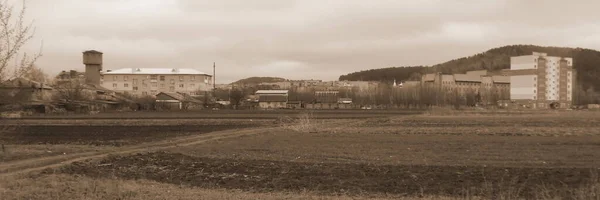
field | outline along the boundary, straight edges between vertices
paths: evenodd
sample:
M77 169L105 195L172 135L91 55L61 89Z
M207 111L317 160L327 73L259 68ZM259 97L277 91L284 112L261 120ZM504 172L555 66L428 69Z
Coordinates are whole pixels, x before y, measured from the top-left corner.
M26 165L38 159L53 158L58 155L37 154L18 157L8 153L0 154L9 164L0 164L0 191L15 199L55 196L54 190L69 190L54 199L71 198L98 199L108 198L145 199L147 194L138 191L178 191L180 196L160 199L194 199L193 194L203 194L212 199L311 199L400 198L451 199L455 198L510 199L596 199L600 193L600 113L575 111L547 113L513 113L446 115L374 111L305 113L280 111L272 114L257 113L253 119L250 113L213 113L217 119L208 119L209 113L190 114L184 119L136 119L112 117L68 119L28 119L3 121L4 125L16 127L0 136L0 140L10 148L29 149L58 148L75 154L62 164L48 161L48 165ZM110 189L116 184L132 186L127 192ZM41 180L69 183L49 185L37 184ZM32 193L17 192L21 189Z

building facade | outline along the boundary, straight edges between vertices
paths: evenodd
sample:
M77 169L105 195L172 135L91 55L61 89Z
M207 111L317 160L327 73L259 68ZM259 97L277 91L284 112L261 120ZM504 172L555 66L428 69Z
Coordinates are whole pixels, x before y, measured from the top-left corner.
M464 74L443 74L439 73L435 74L423 74L421 81L421 85L432 87L441 90L438 92L457 93L460 95L464 95L468 93L477 94L481 97L481 101L490 104L495 104L497 100L509 99L509 94L511 82L509 76L499 75L493 75L484 70L480 70L476 71L469 71Z
M117 92L126 93L137 95L155 95L161 92L177 92L192 95L199 95L198 92L208 91L212 90L213 82L212 76L194 69L162 68L122 68L124 69L112 70L107 70L107 72L103 73L101 82L103 87L113 90Z
M510 76L511 85L510 90L510 94L511 100L515 101L533 108L566 108L571 107L573 95L573 83L574 79L573 62L572 58L548 56L546 53L533 52L532 55L519 56L515 57L511 57L511 64L510 68L507 72Z
M288 90L259 90L254 94L259 97L258 98L259 107L263 109L275 109L286 108L288 100L289 92Z

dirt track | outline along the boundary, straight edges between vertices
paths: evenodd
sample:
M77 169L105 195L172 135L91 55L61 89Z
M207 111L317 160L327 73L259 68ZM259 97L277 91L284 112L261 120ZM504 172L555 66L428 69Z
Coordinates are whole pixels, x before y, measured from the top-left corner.
M222 139L226 138L257 134L267 131L272 130L277 128L250 128L248 129L244 129L221 131L198 135L182 137L166 140L119 148L111 151L91 152L85 152L67 155L62 155L30 159L4 163L0 164L0 176L8 176L17 174L26 173L42 170L48 168L53 168L69 164L74 162L79 161L104 157L110 155L115 155L154 151L172 147L194 145L209 141Z
M159 141L143 143L138 145L120 147L109 151L92 151L73 154L28 159L9 162L0 164L0 177L32 172L42 170L48 168L53 168L63 166L74 162L105 157L111 155L119 155L146 152L152 152L169 148L196 145L210 141L264 133L270 131L281 129L281 127L260 127L258 128L253 128L239 129L219 131L195 135L172 138ZM334 123L328 123L326 128L344 125L349 122L345 120L341 120Z

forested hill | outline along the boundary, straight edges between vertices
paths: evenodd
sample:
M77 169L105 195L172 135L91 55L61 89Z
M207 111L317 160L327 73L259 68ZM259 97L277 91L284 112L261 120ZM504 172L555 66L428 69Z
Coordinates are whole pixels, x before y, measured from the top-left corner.
M573 57L574 67L577 71L578 79L584 90L593 87L595 90L600 91L600 52L595 50L578 48L556 47L546 47L530 45L512 45L492 49L475 55L456 59L429 67L420 66L410 67L396 67L376 69L362 71L340 76L339 80L389 81L398 80L396 81L416 80L420 79L421 74L434 72L451 73L462 73L472 70L479 70L486 69L492 71L498 71L502 69L508 69L510 66L510 56L516 56L529 55L533 52L544 52L551 56Z
M244 84L249 85L263 83L281 82L286 80L287 79L276 77L250 77L248 78L242 79L232 83L233 84Z

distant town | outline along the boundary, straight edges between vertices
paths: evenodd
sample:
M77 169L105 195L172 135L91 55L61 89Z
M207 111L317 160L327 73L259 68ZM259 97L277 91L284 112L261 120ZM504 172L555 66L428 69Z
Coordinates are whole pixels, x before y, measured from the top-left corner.
M543 109L574 109L573 102L574 80L573 59L566 57L555 57L539 52L510 58L510 68L497 72L491 72L484 70L468 71L463 74L430 73L422 75L420 81L405 81L395 80L391 83L374 81L277 80L264 82L236 82L229 84L215 84L215 74L205 73L203 69L171 68L132 68L108 69L103 66L103 53L95 50L83 51L82 60L85 67L85 72L63 71L57 75L52 82L39 82L21 77L12 79L2 85L1 89L6 96L1 104L6 107L13 107L36 113L61 113L74 112L95 113L110 110L183 110L206 109L421 109L433 107L470 108ZM598 105L585 105L586 108L596 108Z

